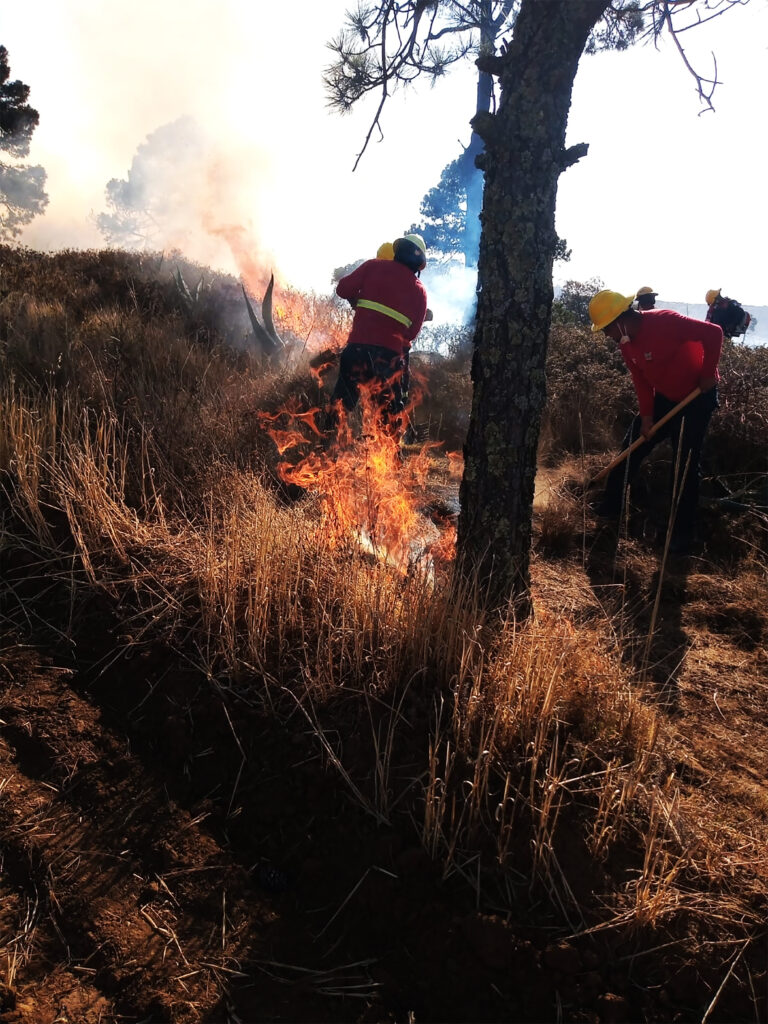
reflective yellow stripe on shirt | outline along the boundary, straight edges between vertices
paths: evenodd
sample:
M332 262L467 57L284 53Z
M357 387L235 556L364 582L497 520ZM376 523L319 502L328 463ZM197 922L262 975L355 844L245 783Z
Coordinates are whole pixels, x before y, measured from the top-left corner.
M370 300L362 299L358 299L355 308L364 308L377 311L397 321L407 327L412 326L412 321L408 317L396 310L383 304Z

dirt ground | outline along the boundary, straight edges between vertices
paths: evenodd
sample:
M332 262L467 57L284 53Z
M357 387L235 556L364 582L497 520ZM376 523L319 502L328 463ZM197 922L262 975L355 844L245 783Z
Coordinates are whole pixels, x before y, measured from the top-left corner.
M564 940L561 922L518 920L491 905L478 907L474 889L455 877L446 882L421 846L415 829L384 827L354 803L305 722L282 707L270 714L260 691L232 693L197 675L175 652L151 645L117 658L120 612L93 601L72 642L55 639L65 613L51 594L26 618L10 606L0 638L0 957L0 1021L4 1024L96 1024L100 1022L413 1021L700 1020L725 979L710 1020L765 1020L767 947L748 950L749 974L728 971L733 953L710 950L699 965L651 942L609 934ZM747 605L738 583L701 556L672 565L663 582L655 632L646 643L658 582L658 550L631 540L619 566L615 538L590 530L587 549L553 555L542 549L533 562L537 601L567 612L576 624L607 613L632 622L628 656L643 663L679 752L682 794L716 830L722 827L717 805L728 801L739 809L733 820L754 843L768 841L768 618L763 594ZM349 704L344 760L354 762L355 713ZM429 710L415 698L408 717L414 726Z

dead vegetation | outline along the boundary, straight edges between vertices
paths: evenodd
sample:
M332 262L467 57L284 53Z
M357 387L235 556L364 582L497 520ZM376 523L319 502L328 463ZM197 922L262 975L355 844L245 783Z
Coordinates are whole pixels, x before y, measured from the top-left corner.
M554 972L571 1013L663 1016L670 1006L689 1020L752 1008L757 1020L765 1015L761 958L768 884L768 791L758 715L766 711L766 529L759 513L740 510L726 523L709 511L710 552L693 572L661 567L649 536L664 522L659 504L626 520L618 537L594 531L580 486L621 417L627 386L610 360L591 373L582 338L556 338L553 359L572 341L572 362L557 367L546 431L549 467L542 473L537 501L536 616L527 624L485 619L469 588L457 595L448 573L393 570L340 534L311 493L295 502L273 475L275 454L254 413L278 408L288 393L310 406L322 400L321 386L303 359L291 373L269 372L173 307L173 286L150 274L126 283L127 256L112 254L37 259L31 254L0 282L0 448L2 608L16 635L54 650L83 648L83 633L101 621L99 675L163 649L173 657L147 691L143 680L126 703L144 713L177 663L197 681L191 689L172 682L170 730L157 741L175 746L190 780L211 752L192 741L215 717L227 744L212 802L237 855L238 819L276 814L249 794L254 751L245 738L254 714L311 749L310 794L325 777L374 831L420 843L448 898L474 910L467 934L486 969L485 932L538 942L540 968ZM205 1019L233 975L265 973L275 984L293 986L303 970L307 987L346 1006L358 996L380 1015L399 982L377 982L367 957L341 957L338 971L274 958L243 938L231 962L180 945L173 898L125 890L120 898L139 909L148 942L190 968L194 997L153 1010L172 1020ZM729 480L750 481L741 497L750 500L762 484L757 453L764 442L766 361L749 355L734 387L751 389L749 413L727 397L724 421L738 420L743 461L730 460ZM5 936L6 989L32 1001L41 972L33 938L40 906L26 898ZM389 868L371 860L327 913L318 940L360 942L355 907L385 885ZM622 973L624 1010L616 1011L607 977L585 981L593 941L644 959L637 992ZM118 996L132 1012L148 1012L127 976ZM444 488L451 472L435 452L430 480ZM19 846L19 824L6 817L2 842ZM674 968L665 980L656 948L674 950ZM599 419L582 403L600 381ZM649 497L664 467L657 461L643 479ZM574 972L557 963L570 949L579 961ZM50 887L41 896L49 915L58 898ZM500 996L488 1019L512 1012ZM250 912L240 891L240 929Z

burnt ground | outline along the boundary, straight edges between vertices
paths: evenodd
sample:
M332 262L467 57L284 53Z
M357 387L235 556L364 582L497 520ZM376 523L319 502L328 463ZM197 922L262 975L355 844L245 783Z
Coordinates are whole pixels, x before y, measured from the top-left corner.
M674 935L603 933L572 939L552 908L524 904L514 918L456 874L444 880L406 819L387 827L361 806L328 758L309 724L288 701L256 684L235 692L199 675L176 649L121 646L121 611L98 597L71 622L71 610L50 591L8 608L0 641L0 824L0 950L5 974L0 994L2 1024L131 1022L398 1021L700 1020L725 980L709 1020L763 1020L766 1015L766 938L756 939L742 959L750 971L727 974L734 950L707 945L693 961ZM713 806L729 801L751 831L768 835L768 619L763 595L748 603L735 583L703 557L672 565L662 588L658 625L645 666L651 689L679 749L683 795L719 828ZM540 550L534 565L538 601L567 610L577 624L610 610L616 593L615 539L590 532L588 552ZM626 643L628 657L639 659L653 600L658 551L641 541L630 541L622 570L636 643ZM352 699L335 707L333 745L362 778L369 769L357 706ZM430 696L416 694L407 710L414 736L413 762L423 758ZM407 749L400 758L407 777Z

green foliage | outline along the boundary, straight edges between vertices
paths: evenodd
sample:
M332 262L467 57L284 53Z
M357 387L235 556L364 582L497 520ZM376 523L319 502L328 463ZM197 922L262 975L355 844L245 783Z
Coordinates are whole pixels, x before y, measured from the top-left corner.
M39 113L27 103L31 88L18 80L10 82L10 67L8 61L8 51L4 46L0 46L0 147L14 157L23 157L28 154L32 135L39 122Z
M331 106L344 113L367 93L380 89L383 82L388 82L392 91L399 85L406 85L419 75L425 75L434 81L446 73L450 65L463 58L473 46L473 39L462 39L462 34L476 26L461 15L463 5L450 0L439 3L425 3L421 0L408 0L399 4L366 3L360 2L354 10L347 12L345 28L327 45L336 56L323 75ZM403 45L404 38L421 39L417 45ZM448 43L438 42L438 38L449 39Z
M472 227L468 223L471 190L479 188L482 195L482 172L475 166L475 149L471 147L464 150L462 154L444 167L438 184L427 192L420 203L421 221L412 225L409 229L422 235L430 252L449 259L464 257L465 265L476 267L479 250L480 230L479 218ZM564 239L557 238L555 261L567 262L571 254Z
M598 278L593 278L586 282L571 280L566 281L561 290L559 297L553 301L552 312L552 324L578 324L588 326L590 322L588 307L590 299L599 291L605 287L602 281Z
M40 166L32 166L15 162L28 155L32 135L39 121L39 113L27 103L30 88L19 80L10 81L10 69L7 49L0 45L0 150L5 151L14 162L9 164L0 162L0 241L17 237L25 226L36 216L43 212L48 202L48 197L45 191L46 171Z
M421 234L429 250L447 257L456 257L466 252L467 214L468 189L472 178L480 174L467 150L443 168L439 182L425 194L420 205L421 222L411 226L408 231L415 231ZM474 240L474 263L476 263L479 240L479 224L477 236Z

